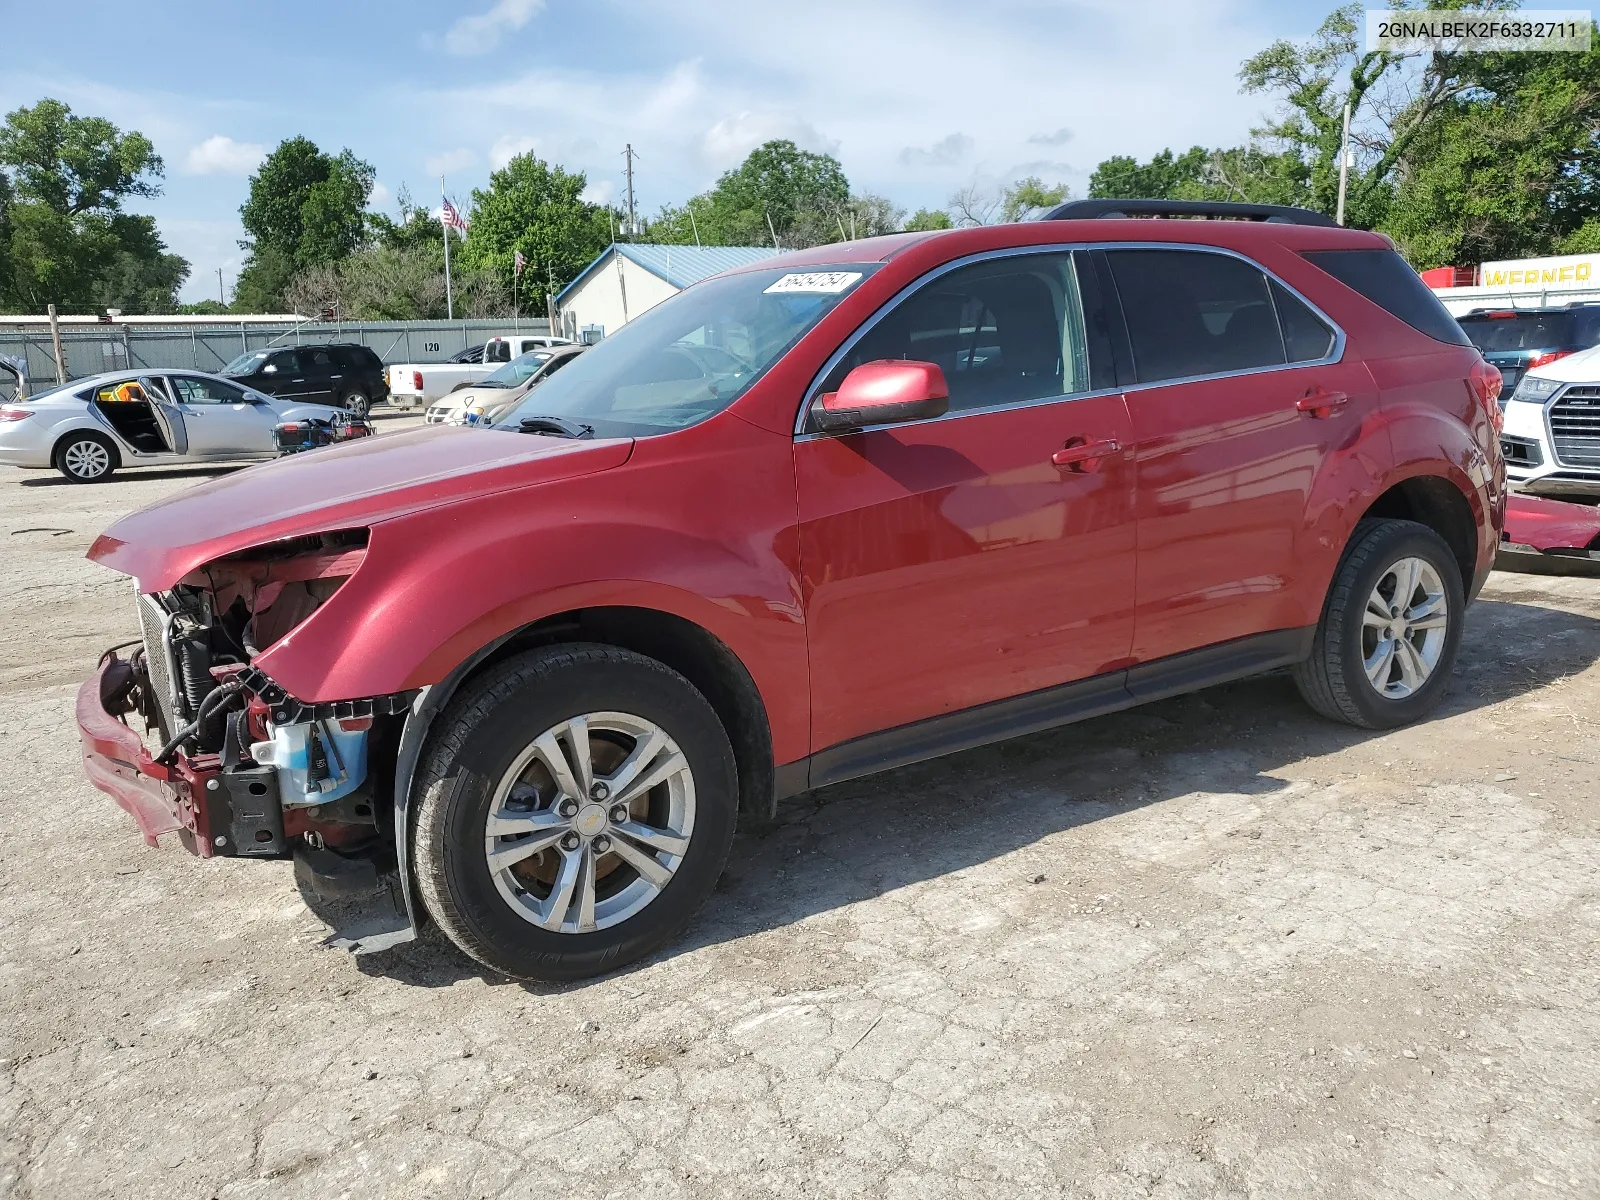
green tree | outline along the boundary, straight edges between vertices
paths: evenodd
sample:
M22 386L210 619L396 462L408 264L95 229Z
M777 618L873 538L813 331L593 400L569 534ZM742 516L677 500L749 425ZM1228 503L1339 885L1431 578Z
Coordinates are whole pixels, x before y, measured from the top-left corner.
M1045 185L1038 177L1030 176L1017 181L1004 191L1001 207L1001 219L1005 222L1015 222L1038 210L1047 210L1063 202L1070 194L1070 189L1065 184Z
M365 206L373 183L374 169L347 149L334 156L322 152L311 140L299 136L280 143L251 178L249 196L239 213L248 237L240 246L250 253L236 287L236 308L259 311L282 307L285 286L296 273L315 266L338 262L362 246L366 232Z
M1170 149L1161 150L1145 164L1130 156L1114 156L1101 162L1090 176L1087 194L1092 198L1121 198L1172 199L1181 198L1186 190L1200 186L1212 153L1199 146L1175 156Z
M492 272L510 291L515 253L520 250L528 266L517 288L535 296L564 287L611 242L613 218L607 209L580 198L588 183L583 172L570 173L529 153L519 155L491 175L488 189L473 191L471 225L459 263L464 268Z
M853 196L840 163L830 156L801 150L789 140L773 140L755 148L739 166L724 173L713 188L678 207L667 207L647 225L646 236L660 242L718 245L772 245L775 239L786 250L848 239L853 214L858 236L867 236L862 227L879 228L886 213L897 212L889 202L869 195Z
M126 198L159 195L163 165L148 139L138 132L124 133L104 118L76 116L65 103L49 98L9 113L0 132L0 300L8 308L40 313L52 301L63 312L88 312L110 306L132 313L171 311L189 268L185 259L168 253L151 217L123 212Z
M1420 268L1559 252L1570 253L1600 250L1600 50L1580 54L1494 54L1464 57L1459 66L1460 89L1419 133L1403 158L1393 201L1381 226Z
M904 230L908 232L947 230L954 226L949 214L941 210L932 210L923 208L916 211L905 223Z

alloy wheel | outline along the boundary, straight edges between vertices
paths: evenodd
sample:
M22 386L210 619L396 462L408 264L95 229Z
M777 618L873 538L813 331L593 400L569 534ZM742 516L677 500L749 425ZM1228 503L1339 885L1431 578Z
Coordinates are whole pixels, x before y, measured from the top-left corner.
M1444 583L1434 565L1419 557L1404 557L1392 564L1379 578L1368 599L1363 616L1362 643L1363 665L1369 682L1383 698L1402 700L1419 690L1434 673L1444 649L1451 616Z
M534 925L553 932L576 934L605 929L633 917L661 893L682 863L694 830L695 784L687 758L669 735L650 720L617 711L577 715L539 734L513 762L496 787L485 826L485 860L498 892L517 914Z
M100 442L90 439L84 439L73 443L64 450L62 460L66 467L75 477L86 480L93 480L107 473L110 468L110 456L108 450Z

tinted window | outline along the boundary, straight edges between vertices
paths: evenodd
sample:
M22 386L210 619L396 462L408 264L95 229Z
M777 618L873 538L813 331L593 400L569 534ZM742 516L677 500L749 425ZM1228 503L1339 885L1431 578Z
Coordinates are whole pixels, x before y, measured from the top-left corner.
M1143 383L1284 364L1286 355L1266 277L1257 267L1223 254L1177 250L1117 250L1106 253L1127 322L1137 381Z
M1420 332L1439 341L1461 345L1469 345L1469 339L1439 300L1397 252L1390 250L1305 251L1304 257L1321 269Z
M1055 253L1001 258L954 270L925 285L886 314L831 371L821 390L834 391L852 368L872 360L899 359L933 362L943 370L949 389L951 411L986 407L1087 391L1090 387L1080 297L1071 255Z
M1567 312L1514 314L1508 311L1504 313L1484 314L1462 317L1458 323L1473 344L1485 352L1562 348L1572 344L1574 339L1573 315Z
M327 349L316 348L300 351L300 360L305 371L321 374L328 373L335 369L333 357Z
M295 351L278 351L271 355L266 365L275 367L278 374L297 374L300 370L300 363Z
M1335 343L1335 331L1301 300L1273 279L1270 284L1289 362L1296 363L1320 360L1331 354Z
M1585 306L1573 310L1574 328L1573 343L1580 348L1586 348L1600 343L1600 306Z

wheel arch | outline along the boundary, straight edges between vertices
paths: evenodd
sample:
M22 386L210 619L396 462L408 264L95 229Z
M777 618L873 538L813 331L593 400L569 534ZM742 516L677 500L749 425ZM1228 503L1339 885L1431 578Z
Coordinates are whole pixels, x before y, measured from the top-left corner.
M760 822L773 818L778 797L770 721L766 706L747 667L721 639L691 620L662 610L624 605L597 605L548 615L497 638L466 659L441 681L422 689L401 729L394 774L393 816L398 868L406 914L413 930L421 927L424 912L417 899L412 860L413 782L433 724L456 693L472 679L509 658L542 646L578 642L612 645L655 659L678 671L705 696L725 728L733 748L738 776L740 817Z
M1350 541L1354 540L1361 521L1390 518L1414 521L1431 529L1443 538L1461 570L1464 595L1472 597L1479 564L1479 527L1471 502L1456 483L1445 477L1425 474L1408 477L1393 484L1367 506L1350 535Z

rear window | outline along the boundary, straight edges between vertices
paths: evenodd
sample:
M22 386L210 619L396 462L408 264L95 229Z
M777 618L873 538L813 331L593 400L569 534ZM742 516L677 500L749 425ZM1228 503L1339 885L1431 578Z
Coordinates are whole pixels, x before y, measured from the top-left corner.
M1468 337L1434 294L1398 253L1392 250L1333 250L1304 252L1304 257L1322 270L1420 332L1438 341L1465 346L1470 344Z
M1491 314L1468 315L1459 319L1460 325L1474 345L1485 352L1559 348L1570 344L1574 334L1572 314L1563 313L1528 313L1511 315Z

